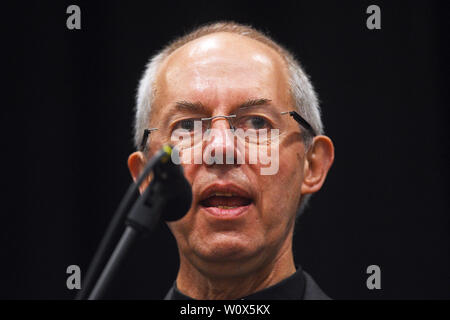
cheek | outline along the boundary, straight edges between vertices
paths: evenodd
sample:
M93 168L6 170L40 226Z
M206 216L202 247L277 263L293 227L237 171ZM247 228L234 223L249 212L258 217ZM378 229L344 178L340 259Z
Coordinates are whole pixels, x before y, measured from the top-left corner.
M194 179L196 173L200 167L200 165L191 164L187 163L182 163L182 166L184 174L186 178L192 186Z
M169 228L175 238L179 248L183 248L184 252L188 246L190 236L192 236L192 233L198 231L198 227L193 219L195 219L194 215L191 212L192 210L181 219L177 221L171 222L166 222Z
M278 173L276 175L268 176L259 176L259 184L262 189L261 198L263 219L268 222L273 223L279 223L283 221L289 222L292 217L295 217L300 198L300 193L303 176L302 163L296 155L291 159L284 157L280 157L280 165Z

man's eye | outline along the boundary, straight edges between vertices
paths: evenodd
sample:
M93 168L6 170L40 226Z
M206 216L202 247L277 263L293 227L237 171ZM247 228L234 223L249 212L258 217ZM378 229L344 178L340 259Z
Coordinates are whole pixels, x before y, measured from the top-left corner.
M193 131L194 129L194 125L195 119L183 119L176 124L175 129L183 129L189 131Z
M248 117L247 117L244 124L247 129L251 129L255 130L266 129L270 127L270 123L263 117L257 116L250 116Z

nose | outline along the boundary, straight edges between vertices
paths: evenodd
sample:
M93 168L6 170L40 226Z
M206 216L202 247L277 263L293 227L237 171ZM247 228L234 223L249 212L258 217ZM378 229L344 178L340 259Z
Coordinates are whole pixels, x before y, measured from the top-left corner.
M235 137L232 131L232 128L227 118L222 117L218 117L211 120L210 128L209 128L206 139L206 144L204 148L203 157L204 162L208 165L225 164L237 164L237 151L235 147Z

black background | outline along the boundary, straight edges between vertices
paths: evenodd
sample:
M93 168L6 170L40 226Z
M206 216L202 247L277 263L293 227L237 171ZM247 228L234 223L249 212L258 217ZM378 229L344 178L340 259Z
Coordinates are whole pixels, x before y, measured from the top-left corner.
M448 7L445 2L381 1L238 1L157 1L58 1L32 1L2 5L2 127L2 191L0 247L0 299L71 299L75 293L66 288L66 266L76 263L85 271L111 216L131 181L126 164L127 157L133 150L131 129L135 90L148 58L171 39L203 23L223 19L251 24L269 34L294 52L310 75L320 97L326 132L335 142L336 158L323 189L313 197L310 206L296 228L294 248L296 260L312 275L327 294L336 299L408 299L450 298L450 234L448 188L449 169L448 129ZM161 299L175 279L178 263L175 241L162 223L155 233L140 243L131 254L110 293L109 298ZM66 7L74 3L81 7L82 30L71 31L66 28ZM374 3L381 7L382 29L373 31L366 29L366 7ZM366 268L372 264L380 265L382 290L368 291Z

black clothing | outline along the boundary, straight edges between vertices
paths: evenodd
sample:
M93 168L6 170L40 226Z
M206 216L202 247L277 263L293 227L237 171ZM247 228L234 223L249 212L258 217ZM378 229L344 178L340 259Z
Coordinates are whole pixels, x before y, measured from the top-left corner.
M272 286L261 290L245 297L241 298L243 300L331 300L320 288L315 282L310 275L305 272L299 267L298 267L296 272L289 277ZM176 286L176 281L169 291L164 299L167 300L195 300L190 297L185 295L178 290Z

